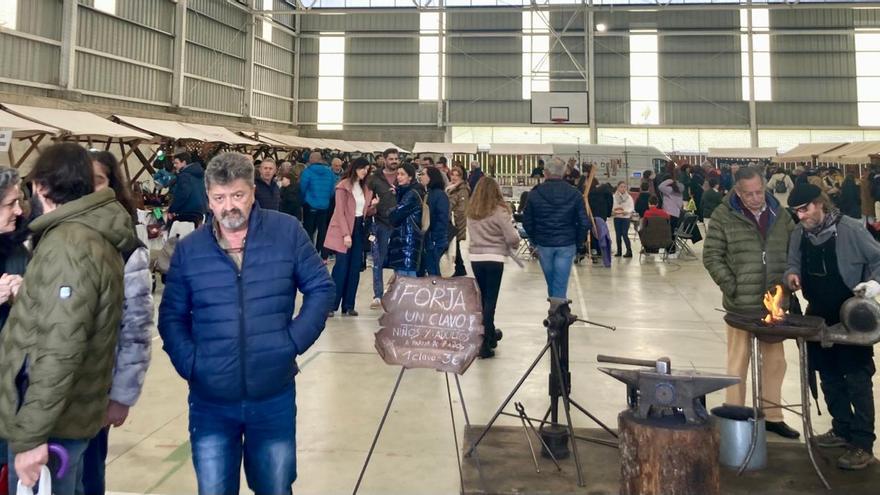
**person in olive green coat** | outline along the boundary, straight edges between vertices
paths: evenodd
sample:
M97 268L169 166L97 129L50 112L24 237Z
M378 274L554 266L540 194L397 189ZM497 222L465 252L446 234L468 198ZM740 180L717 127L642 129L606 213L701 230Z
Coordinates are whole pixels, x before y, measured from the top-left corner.
M767 189L764 177L756 167L743 167L736 172L734 188L714 211L709 224L703 252L703 263L712 278L722 291L724 309L737 313L766 312L763 305L763 296L769 289L782 284L782 276L786 268L788 243L794 224L791 216ZM763 366L762 379L762 395L765 399L766 429L789 438L797 438L800 434L784 423L782 409L771 406L781 404L781 388L786 367L782 343L760 342ZM750 333L727 325L727 373L741 378L740 384L727 388L726 404L743 406L745 401L746 379L750 358Z
M25 486L33 486L39 477L40 467L49 461L47 443L58 443L67 449L70 456L70 472L81 474L82 455L89 441L104 425L123 304L123 259L120 253L134 248L137 242L130 216L116 200L112 189L94 193L92 163L85 149L73 143L53 145L43 152L30 175L43 214L29 224L35 239L34 255L13 304L11 314L0 336L0 436L9 441L10 485L14 487L18 478ZM72 495L80 480L75 474L54 481L54 495Z

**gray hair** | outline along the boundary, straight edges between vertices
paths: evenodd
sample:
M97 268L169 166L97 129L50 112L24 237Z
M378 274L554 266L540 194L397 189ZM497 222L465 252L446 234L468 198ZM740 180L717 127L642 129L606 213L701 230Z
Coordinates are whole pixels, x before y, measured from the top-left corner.
M739 183L744 180L750 180L756 177L760 177L762 181L762 184L766 185L766 178L764 174L760 171L758 167L754 166L748 166L744 167L741 167L735 172L734 177L735 183Z
M544 172L546 176L555 177L561 177L565 174L566 163L559 157L554 156L549 163L545 165L545 170Z
M206 188L210 189L212 185L227 185L236 180L240 179L252 186L255 184L255 175L254 166L249 156L240 153L232 152L228 152L217 155L211 159L207 167L205 175L205 180Z
M20 177L17 170L9 167L2 166L0 169L0 199L7 194L12 187L17 187L20 182Z

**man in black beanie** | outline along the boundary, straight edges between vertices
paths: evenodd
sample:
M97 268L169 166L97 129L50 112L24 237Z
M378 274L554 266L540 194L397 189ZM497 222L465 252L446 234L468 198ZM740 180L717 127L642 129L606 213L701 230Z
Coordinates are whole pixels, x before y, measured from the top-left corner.
M791 291L801 290L808 303L806 314L823 317L828 326L840 323L840 310L843 303L853 296L876 298L880 292L880 245L871 236L860 221L840 214L820 187L807 183L797 185L788 198L789 207L801 222L792 233L789 245L788 264L784 279ZM815 438L817 445L824 448L846 447L846 451L837 461L838 468L850 470L863 469L875 461L872 450L875 439L872 377L875 372L872 347L835 344L829 348L822 348L819 343L808 342L810 368L818 371L827 407L832 417L832 430Z

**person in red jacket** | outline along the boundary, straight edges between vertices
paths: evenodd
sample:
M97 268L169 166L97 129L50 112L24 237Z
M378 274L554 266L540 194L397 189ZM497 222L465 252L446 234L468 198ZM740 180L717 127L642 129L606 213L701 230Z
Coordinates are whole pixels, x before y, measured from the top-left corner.
M365 180L369 172L369 162L362 157L355 160L338 183L335 190L335 207L329 226L324 246L336 253L332 276L336 286L336 294L333 308L329 314L331 317L341 307L343 315L354 316L358 315L354 308L360 274L366 236L365 223L366 217L375 214L375 205L379 202L378 197L374 197Z
M670 219L670 214L661 208L658 207L658 198L652 195L648 201L648 208L645 212L642 218L660 217Z

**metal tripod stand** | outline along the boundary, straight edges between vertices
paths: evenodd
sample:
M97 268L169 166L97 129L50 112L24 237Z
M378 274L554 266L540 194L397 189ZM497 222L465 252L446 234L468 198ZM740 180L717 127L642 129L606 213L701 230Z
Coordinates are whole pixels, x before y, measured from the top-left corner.
M519 414L508 413L504 410L522 385L549 350L551 357L551 368L549 376L549 386L550 406L540 422L540 432L546 446L542 448L542 454L558 460L569 456L568 438L588 441L616 448L618 443L606 440L575 436L570 410L572 405L610 434L616 438L617 434L586 409L570 398L571 384L571 375L569 369L569 326L578 321L613 330L615 327L580 319L570 313L570 301L565 299L549 298L550 306L547 318L543 323L547 331L547 342L521 378L499 407L485 428L464 455L470 456L487 434L500 415L505 415L520 418ZM571 445L578 477L578 486L585 486L576 443L573 440ZM559 424L559 402L561 398L566 421L564 425Z

